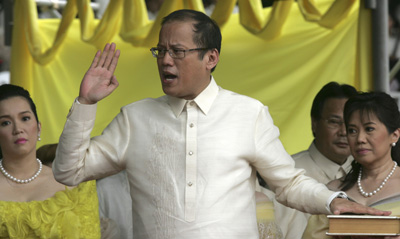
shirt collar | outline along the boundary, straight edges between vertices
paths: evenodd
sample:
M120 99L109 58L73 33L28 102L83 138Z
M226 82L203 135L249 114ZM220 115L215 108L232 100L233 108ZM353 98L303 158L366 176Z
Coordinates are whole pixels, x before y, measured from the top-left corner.
M351 168L352 156L349 156L344 164L340 165L334 162L327 158L316 148L315 143L316 142L313 142L308 149L311 157L314 161L324 172L331 180L335 179L336 172L337 173L340 169L341 167L347 174Z
M219 89L218 85L216 83L213 77L211 77L211 80L208 86L193 100L205 115L208 113L212 105L212 104L217 96ZM176 117L179 117L183 111L186 104L187 100L170 96L166 96L168 97L168 101Z

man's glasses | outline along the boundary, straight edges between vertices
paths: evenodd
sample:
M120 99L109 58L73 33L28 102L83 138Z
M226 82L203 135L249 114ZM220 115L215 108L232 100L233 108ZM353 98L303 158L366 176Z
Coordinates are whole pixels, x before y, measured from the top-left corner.
M341 127L344 123L343 121L338 119L333 118L329 118L327 119L323 119L327 124L328 128L335 129L337 129Z
M189 52L195 51L210 50L207 48L203 48L185 49L161 49L154 47L149 50L152 52L153 57L158 58L163 58L165 55L167 51L171 57L175 59L179 59L184 58L186 53Z

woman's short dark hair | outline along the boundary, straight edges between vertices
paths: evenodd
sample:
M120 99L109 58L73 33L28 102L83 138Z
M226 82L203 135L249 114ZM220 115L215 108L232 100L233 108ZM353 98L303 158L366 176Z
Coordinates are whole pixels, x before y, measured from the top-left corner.
M367 93L361 93L353 97L349 98L345 105L344 110L344 120L347 129L349 122L351 116L356 112L361 116L373 114L378 118L380 122L384 124L389 134L393 133L396 129L400 128L400 114L398 106L396 100L386 93L382 92L371 92ZM352 163L352 169L347 175L345 179L342 183L342 190L346 190L350 188L354 185L357 180L361 165L354 160ZM400 165L400 147L397 141L396 146L392 147L391 154L392 159Z
M28 91L21 87L16 85L10 84L2 84L4 85L0 85L0 101L2 101L8 99L12 97L22 97L26 99L29 104L32 111L38 123L39 121L36 109L36 107Z
M163 25L169 22L178 21L183 22L191 20L195 22L193 25L194 29L193 41L199 48L216 49L220 54L221 50L221 46L222 36L219 27L215 21L205 14L201 12L193 10L187 9L184 9L175 11L163 18L161 25ZM199 58L202 59L207 51L201 51L199 54ZM214 72L215 67L210 71Z

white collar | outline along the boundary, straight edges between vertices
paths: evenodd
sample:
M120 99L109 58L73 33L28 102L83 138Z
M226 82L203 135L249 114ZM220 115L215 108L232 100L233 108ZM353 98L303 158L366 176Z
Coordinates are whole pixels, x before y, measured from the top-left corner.
M211 80L208 86L193 100L205 115L208 113L214 101L218 94L219 88L215 81L213 77L211 75ZM176 117L179 117L184 109L185 105L188 100L183 99L170 96L168 96L168 102L170 105Z

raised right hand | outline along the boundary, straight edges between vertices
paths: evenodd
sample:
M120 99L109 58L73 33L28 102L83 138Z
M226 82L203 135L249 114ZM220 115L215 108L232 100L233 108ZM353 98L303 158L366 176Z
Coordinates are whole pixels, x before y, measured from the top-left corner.
M84 76L81 83L79 96L78 101L83 104L94 104L106 97L110 94L117 88L119 84L114 74L118 61L120 55L120 51L116 50L116 43L108 44L107 42L102 53L101 50L97 51L97 52L89 69Z

